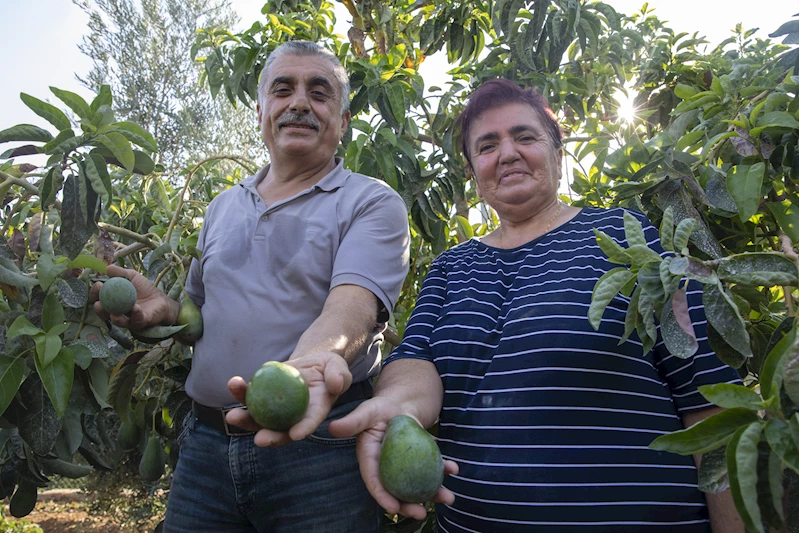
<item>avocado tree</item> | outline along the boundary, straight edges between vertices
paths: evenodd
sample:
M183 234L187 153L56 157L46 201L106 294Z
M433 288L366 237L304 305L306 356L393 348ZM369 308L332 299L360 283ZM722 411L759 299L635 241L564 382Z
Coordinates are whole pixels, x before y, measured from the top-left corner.
M195 248L198 226L195 220L212 196L235 178L215 175L211 165L225 158L245 165L251 171L253 166L232 155L206 159L183 174L184 188L174 191L151 158L158 148L153 137L137 123L115 121L109 87L104 86L90 104L74 93L52 88L53 93L72 114L72 120L56 106L24 93L20 97L31 110L51 124L55 131L23 124L0 131L0 143L15 141L25 143L2 154L0 169L3 232L9 239L0 246L0 330L2 337L0 360L0 405L4 429L0 430L0 493L11 496L11 513L16 517L29 513L36 501L36 488L46 486L51 475L81 478L96 469L110 470L124 450L138 448L143 455L139 469L143 479L154 483L164 473L165 449L176 459L174 420L181 420L191 405L183 390L190 354L186 346L170 337L181 328L159 328L133 333L134 337L97 317L88 299L90 284L103 279L106 265L113 262L139 270L171 297L179 298L190 259L199 255ZM47 161L40 167L14 161L26 155L41 155ZM194 200L184 201L186 188L195 184Z

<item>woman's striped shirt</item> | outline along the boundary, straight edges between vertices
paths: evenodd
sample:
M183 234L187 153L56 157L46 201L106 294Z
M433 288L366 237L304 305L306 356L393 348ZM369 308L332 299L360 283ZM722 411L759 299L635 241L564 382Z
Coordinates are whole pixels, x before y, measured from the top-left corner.
M422 358L435 363L445 388L438 442L444 456L459 463L460 474L447 477L444 485L457 495L453 506L437 505L439 530L446 533L477 532L708 532L706 501L697 487L697 472L692 458L648 449L650 442L659 436L682 428L681 413L712 407L697 391L697 385L738 381L738 373L719 361L708 345L700 285L688 287L689 308L700 350L687 361L669 355L661 341L645 356L637 335L620 345L628 299L619 295L609 304L598 331L594 331L587 318L593 287L602 274L615 267L598 247L592 228L598 228L626 247L622 209L584 208L574 219L543 236L520 247L503 251L473 239L442 254L432 265L401 343L385 363L402 358ZM660 251L657 231L642 214L632 213L643 223L648 243Z

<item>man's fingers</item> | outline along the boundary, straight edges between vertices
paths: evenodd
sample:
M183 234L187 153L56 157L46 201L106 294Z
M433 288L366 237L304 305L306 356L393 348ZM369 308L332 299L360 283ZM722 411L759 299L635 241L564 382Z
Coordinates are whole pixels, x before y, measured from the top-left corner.
M224 416L227 423L248 431L257 431L262 429L251 417L246 409L236 408L231 410Z
M458 464L453 461L448 460L444 460L444 475L455 475L459 473L459 468Z
M248 386L247 382L240 376L234 376L227 382L228 389L231 395L237 403L246 404L246 393Z
M335 357L328 360L325 365L324 372L325 383L329 393L337 396L348 390L352 382L352 376L344 359L340 357Z
M96 282L90 287L89 298L89 302L97 302L99 299L99 293L102 286L102 282Z
M291 443L292 440L287 433L274 431L266 429L260 429L256 434L254 438L254 442L257 446L264 447L276 447L285 445Z
M357 435L373 426L377 421L376 417L377 413L376 406L376 401L370 399L362 403L349 414L339 419L330 422L328 429L331 434L337 438L345 438Z
M404 503L403 501L400 506L399 513L404 516L412 518L416 520L423 520L427 516L427 512L423 504Z

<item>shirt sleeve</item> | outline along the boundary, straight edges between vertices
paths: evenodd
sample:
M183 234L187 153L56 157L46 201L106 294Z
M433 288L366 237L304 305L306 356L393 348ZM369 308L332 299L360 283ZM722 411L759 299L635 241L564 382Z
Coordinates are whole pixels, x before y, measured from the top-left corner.
M416 304L405 329L402 341L385 361L384 366L398 359L411 358L433 361L430 345L430 337L433 329L441 314L446 292L446 277L443 270L440 258L432 263L418 296Z
M691 279L686 288L686 293L690 317L698 344L698 349L694 355L686 359L681 359L669 353L660 334L660 325L658 325L658 338L654 350L656 368L668 385L677 410L681 413L715 407L712 403L707 401L698 391L698 386L722 383L742 383L737 371L720 361L710 346L708 339L707 327L708 323L702 301L703 285ZM663 250L659 240L659 232L644 215L634 213L643 225L648 245L663 256L670 254Z
M357 209L352 222L341 242L334 263L330 289L339 285L350 284L363 287L374 293L388 312L392 310L398 298L409 267L409 254L408 249L410 238L407 212L404 203L396 193L389 191L388 193L373 195Z

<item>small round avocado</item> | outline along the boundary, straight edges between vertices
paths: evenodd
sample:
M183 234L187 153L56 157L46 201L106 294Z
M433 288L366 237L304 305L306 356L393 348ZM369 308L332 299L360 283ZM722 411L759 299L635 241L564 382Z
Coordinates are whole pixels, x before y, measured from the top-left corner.
M251 416L262 427L277 431L286 431L302 419L307 409L310 395L308 385L300 373L295 367L279 362L272 361L265 364L255 373L250 382L246 395L246 405Z
M137 298L137 293L135 287L128 279L120 277L109 278L102 286L99 295L99 299L102 306L106 311L112 315L123 315L131 310L136 302Z

